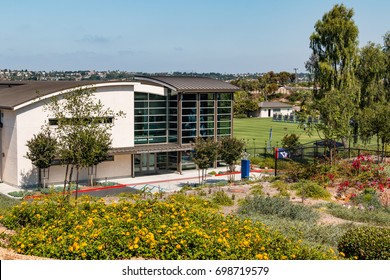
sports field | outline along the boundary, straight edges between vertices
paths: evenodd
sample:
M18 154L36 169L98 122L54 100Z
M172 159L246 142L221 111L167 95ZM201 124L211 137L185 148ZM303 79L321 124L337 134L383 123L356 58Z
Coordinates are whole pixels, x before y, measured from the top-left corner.
M290 134L294 133L300 136L299 140L302 144L320 139L316 134L310 137L306 134L304 130L298 127L298 123L278 122L272 121L272 118L244 118L242 119L234 119L233 128L233 136L234 136L240 139L244 139L247 141L247 145L250 146L263 147L268 145L268 141L270 133L270 129L272 128L272 139L271 146L280 146L281 141L286 134Z

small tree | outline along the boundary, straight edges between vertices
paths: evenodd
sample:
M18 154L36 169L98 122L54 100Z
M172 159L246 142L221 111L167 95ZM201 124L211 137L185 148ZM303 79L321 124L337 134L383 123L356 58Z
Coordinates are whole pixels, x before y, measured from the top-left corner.
M229 182L234 180L234 176L233 172L235 171L236 162L241 158L242 154L245 144L243 140L235 138L236 137L225 137L220 140L219 150L218 152L220 156L221 160L223 160L228 166L228 170L230 174Z
M389 104L385 103L384 104L378 103L366 108L361 112L360 116L359 121L361 125L360 130L360 135L363 141L367 142L375 136L376 136L377 140L377 148L379 152L380 141L382 145L382 160L384 153L385 149L385 145L390 143L390 123L388 119L390 112L390 108Z
M51 165L55 157L57 148L57 141L52 135L49 129L47 128L41 132L36 135L34 135L31 139L27 141L28 152L25 157L31 160L32 164L38 168L38 188L42 187L42 178L41 173L42 169L49 168Z
M286 134L281 141L282 147L288 149L291 155L293 156L297 155L298 149L298 148L300 145L299 139L299 135L293 134Z
M193 146L192 156L193 162L197 165L199 170L202 172L201 177L199 174L199 183L203 183L205 179L207 170L210 166L217 158L218 147L218 143L213 140L215 139L209 138L204 139L200 137L197 137Z
M94 97L95 88L80 88L60 96L56 96L50 100L45 109L51 113L57 123L55 130L59 145L59 154L62 161L66 167L64 183L64 192L67 185L70 192L70 183L73 179L73 171L76 170L76 200L78 193L79 174L80 169L95 165L103 161L107 158L109 148L111 144L111 134L109 132L113 125L112 118L122 116L123 112L115 113L110 109L106 109L102 103Z
M258 103L256 100L252 99L249 93L245 91L237 91L239 92L235 92L234 97L233 109L234 113L235 116L244 115L248 116L250 111L254 111L258 109Z

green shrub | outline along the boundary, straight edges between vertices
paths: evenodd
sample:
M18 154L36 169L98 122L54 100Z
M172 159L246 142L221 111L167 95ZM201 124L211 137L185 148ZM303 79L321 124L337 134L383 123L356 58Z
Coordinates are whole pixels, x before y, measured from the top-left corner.
M338 250L343 253L344 253L346 258L354 258L362 260L390 260L390 229L386 228L370 227L365 226L354 229L348 230L341 238L338 245Z
M275 161L273 157L268 157L264 159L263 163L263 167L267 167L273 169L275 166Z
M275 188L279 191L279 196L286 197L290 197L290 193L288 191L289 188L287 183L286 183L282 181L274 181L271 186Z
M28 192L26 191L12 191L14 192L9 192L8 195L19 198L22 198L28 194Z
M289 160L278 160L277 165L278 170L289 170L295 168L295 165L293 161Z
M256 196L252 197L246 197L239 208L238 213L242 215L250 215L248 216L259 214L268 215L272 215L280 217L287 218L292 220L311 221L311 222L316 221L319 217L318 213L312 209L303 205L294 204L285 198L277 197L267 197Z
M297 183L296 183L294 188L297 189L297 195L298 195L304 198L326 199L331 199L331 194L323 187L314 182L307 180L302 180Z
M2 194L0 194L0 216L1 216L9 211L15 206L21 203L19 199L14 199L6 196Z
M329 213L334 216L343 219L352 221L368 223L376 225L390 225L390 211L385 208L374 209L374 210L361 209L354 207L349 208L333 203L328 203L327 206Z
M245 114L238 114L233 117L237 118L247 118L249 117Z
M257 195L261 196L264 195L263 188L264 187L260 184L255 184L251 186L251 192L253 195Z
M272 229L277 230L285 236L294 240L300 240L309 245L314 247L319 245L323 245L326 247L332 247L336 252L337 248L338 242L343 234L349 229L356 227L351 223L345 223L338 225L327 225L297 220L291 220L275 216L265 215L255 215L250 217L252 220L259 221L263 223ZM327 251L329 248L325 248Z
M379 197L375 189L371 188L366 188L359 194L351 199L352 202L356 205L362 205L366 208L381 208L381 205Z
M234 205L234 203L232 199L223 191L221 191L223 190L215 192L212 196L212 201L217 204L219 205L226 206L230 206Z
M251 156L249 159L251 164L254 165L258 165L258 166L262 165L263 161L260 157L255 157Z

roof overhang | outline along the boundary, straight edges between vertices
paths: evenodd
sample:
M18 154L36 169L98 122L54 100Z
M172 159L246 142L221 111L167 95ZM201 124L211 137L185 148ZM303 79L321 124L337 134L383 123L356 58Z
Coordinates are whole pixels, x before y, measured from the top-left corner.
M166 144L157 144L153 145L143 145L132 147L124 147L114 148L110 149L109 153L110 155L131 154L139 154L152 153L163 152L184 151L189 151L194 149L191 145Z
M160 85L177 92L184 93L232 93L241 89L231 84L224 81L203 77L179 76L134 76L134 80L146 81L155 84Z

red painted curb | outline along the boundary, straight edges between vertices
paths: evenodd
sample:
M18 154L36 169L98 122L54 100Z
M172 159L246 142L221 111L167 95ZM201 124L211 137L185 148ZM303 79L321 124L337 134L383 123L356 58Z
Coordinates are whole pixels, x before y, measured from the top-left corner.
M101 187L97 187L85 189L80 189L79 188L78 193L85 193L95 191L100 191L110 189L115 189L122 188L130 186L145 185L157 183L161 183L175 181L181 181L200 178L197 176L193 177L190 177L174 179L170 179L154 181L141 182L134 184L123 184L108 186ZM27 196L22 199L32 199L39 198L43 196L47 196L51 194L40 194L42 195L28 196ZM260 169L258 170L252 170L249 172L275 172L271 169ZM231 174L240 174L240 172L239 171L231 173L215 174L215 176L227 176ZM72 194L76 192L74 189L72 192Z

